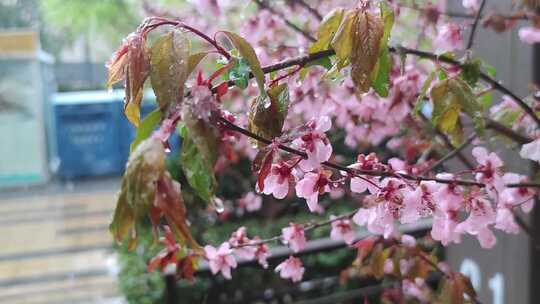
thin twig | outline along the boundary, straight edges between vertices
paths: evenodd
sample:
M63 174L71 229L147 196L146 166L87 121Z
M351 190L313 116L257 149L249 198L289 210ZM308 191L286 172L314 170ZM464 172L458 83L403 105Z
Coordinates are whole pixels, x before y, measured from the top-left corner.
M487 120L486 118L486 128L491 129L504 136L510 139L519 144L524 144L528 143L532 141L532 139L525 136L513 130L494 120L488 118Z
M260 8L268 10L271 13L276 16L280 18L292 29L298 33L304 36L304 37L314 43L317 39L303 29L298 26L290 21L286 18L280 13L275 10L270 6L267 4L262 0L253 0Z
M429 172L441 165L458 154L471 143L476 138L476 134L473 134L468 137L468 139L459 146L450 152L440 159L434 164L422 172Z
M303 0L293 0L293 2L294 2L305 8L307 10L320 21L322 21L323 17L322 16L316 9L312 7Z
M472 26L471 31L466 49L468 50L472 48L474 41L475 36L477 28L478 25L481 17L481 15L486 3L486 0L482 0L482 1L478 10L475 17L474 22Z
M353 217L361 208L358 208L351 211L333 218L326 220L314 223L309 222L299 225L303 227L304 232L308 232L312 230L332 224L332 223L340 220L349 219ZM243 243L230 248L238 248L250 246L256 246L277 241L282 239L282 235L277 235L272 237L264 239L248 242L250 243Z

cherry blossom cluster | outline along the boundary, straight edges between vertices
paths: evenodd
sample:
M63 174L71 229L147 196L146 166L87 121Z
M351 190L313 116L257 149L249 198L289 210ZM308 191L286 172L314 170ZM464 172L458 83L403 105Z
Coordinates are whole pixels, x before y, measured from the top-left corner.
M503 162L498 155L478 146L471 151L477 163L472 170L424 176L425 164L409 165L408 148L426 142L412 132L400 137L405 125L413 119L411 113L430 69L414 60L406 59L399 65L400 58L396 54L390 77L388 97L381 97L373 92L358 95L349 77L332 82L324 80L328 76L323 69L312 68L304 75L297 69L285 77L290 89L291 105L285 124L284 134L265 148L266 157L255 190L246 193L236 201L242 212L254 212L262 208L262 193L279 200L294 196L305 200L309 212L324 213L323 197L347 191L359 200L359 208L354 214L343 216L330 215L326 224L331 226L330 238L352 246L356 240L355 232L360 226L386 239L400 239L405 246L415 247L415 238L399 233L399 225L414 223L424 218L433 218L431 237L445 245L461 242L462 237L467 234L476 237L483 248L492 248L496 242L494 229L509 233L519 233L514 212L530 212L536 192L533 188L508 186L529 181L526 176L505 171ZM307 247L307 232L318 225L290 223L280 235L269 239L249 238L246 227L241 227L231 235L230 239L216 247L206 244L203 254L213 275L220 273L227 279L232 279L231 270L237 267L239 260L255 260L266 269L270 252L267 243L278 240L289 247L293 253L274 268L282 278L300 282L305 272L302 261L297 255ZM304 53L311 43L309 35L291 32L286 20L277 13L263 9L244 21L241 34L254 45L257 56L263 65ZM245 115L233 115L222 107L234 113L246 113L249 107L244 94L255 95L255 87L249 87L245 94L232 90L226 101L216 97L200 74L198 80L191 88L189 102L196 118L215 125L215 113L229 121L244 126L247 122ZM416 22L424 40L433 41L433 48L437 54L464 49L463 31L473 20L451 22L442 17L446 0L425 6ZM389 148L403 147L405 160L393 158L384 163L374 154L358 155L356 162L341 170L328 166L334 150L326 133L331 129L332 123L345 132L345 143L353 149L379 145L387 139ZM527 135L532 140L521 147L520 156L540 162L540 133L533 119L510 97L504 96L502 102L490 109L490 114L496 121L513 114L515 118L510 127ZM236 159L235 152L254 159L258 151L244 138L222 126L220 158L214 168L218 172ZM175 259L179 249L168 230L167 249L152 261L152 267L189 267L190 259ZM235 6L232 1L197 1L197 10L210 13L217 19ZM403 292L418 299L425 299L426 282L419 278L414 280L407 279L402 282ZM532 20L530 25L519 30L519 38L528 44L540 42L539 22ZM154 136L163 142L167 141L180 117L173 116L165 119ZM484 26L500 31L513 27L516 22L491 16L484 20ZM473 16L480 10L480 3L476 0L462 0L462 6ZM315 32L319 21L310 14L305 23L306 32ZM350 5L349 1L322 1L318 9L329 9L339 4ZM187 18L189 22L212 31L213 24ZM404 259L398 263L402 273L407 273L411 262ZM476 180L475 185L463 185L457 181L463 176ZM418 45L421 39L402 38L402 45ZM384 264L385 272L391 273L395 265L389 259ZM398 20L405 7L393 3ZM282 144L299 153L283 153ZM405 31L397 27L395 37L405 36ZM538 107L538 100L532 100L532 108ZM342 72L346 75L351 72L346 67ZM292 11L303 9L293 6Z

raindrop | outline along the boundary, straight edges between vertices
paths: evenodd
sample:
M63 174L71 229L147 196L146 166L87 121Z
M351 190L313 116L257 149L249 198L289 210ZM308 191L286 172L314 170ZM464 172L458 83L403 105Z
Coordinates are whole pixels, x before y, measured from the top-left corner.
M217 213L223 213L224 211L224 205L222 200L221 199L217 197L213 197L212 202Z

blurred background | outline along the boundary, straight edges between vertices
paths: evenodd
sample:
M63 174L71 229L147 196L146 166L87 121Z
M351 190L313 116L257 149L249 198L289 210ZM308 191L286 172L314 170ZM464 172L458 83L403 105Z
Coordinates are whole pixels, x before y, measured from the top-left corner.
M109 92L105 90L106 76L105 63L127 34L134 30L144 17L165 11L190 15L194 24L200 23L197 1L167 0L152 1L132 0L95 1L69 0L0 0L0 303L162 303L165 284L160 274L146 272L146 262L160 250L152 245L149 228L135 252L113 244L108 227L134 131L123 115L123 91L120 86ZM294 284L280 279L273 271L250 265L243 265L233 273L233 280L225 281L220 277L209 276L203 269L196 283L179 283L177 287L185 303L358 303L366 295L376 299L381 290L381 283L368 279L349 280L339 272L351 265L355 253L328 239L328 230L322 229L315 234L304 261L308 272L302 284ZM474 240L465 240L463 244L443 250L434 246L433 250L454 268L469 275L485 303L534 303L534 282L539 270L534 267L529 241L525 236L500 235L496 249L483 251ZM247 210L245 195L254 185L248 157L240 157L235 166L220 173L220 194L226 201L226 211L218 215L207 210L192 197L190 205L191 221L199 228L194 233L201 242L216 244L227 240L237 226L246 226L251 235L273 236L291 221L300 222L312 218L298 200L282 203L265 197L263 205L255 210ZM538 51L519 43L515 31L500 35L481 29L476 47L488 63L497 66L499 79L520 94L526 94L538 60ZM168 164L173 177L183 182L182 174L178 167L180 142L174 138ZM231 18L222 26L229 26L249 19L258 8L247 3ZM347 195L336 194L334 199L342 203L329 205L327 214L340 214L354 207ZM352 162L358 152L337 143L336 148L344 163ZM153 93L147 91L142 109L143 116L155 108ZM272 268L288 254L278 246L273 248L274 258L269 261ZM404 227L409 233L424 235L428 223L420 223L413 227ZM450 9L460 10L460 1L450 1ZM337 142L342 141L343 134L338 131L331 135ZM503 9L507 0L489 2ZM524 165L521 171L526 172L530 169Z

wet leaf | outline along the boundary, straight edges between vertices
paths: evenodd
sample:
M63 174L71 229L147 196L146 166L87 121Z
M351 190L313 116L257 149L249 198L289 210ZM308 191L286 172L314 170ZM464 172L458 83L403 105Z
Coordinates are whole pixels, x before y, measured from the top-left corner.
M189 55L188 60L187 76L188 76L193 72L200 62L201 60L209 54L206 52L201 52L197 53Z
M145 43L145 39L140 35L131 35L127 38L128 44L126 74L125 102L124 111L127 118L134 126L138 127L140 120L140 106L143 96L143 89L144 83L149 75L150 71L150 65Z
M450 278L442 278L439 297L439 303L444 304L464 304L463 291L460 285L455 283L456 281Z
M480 59L477 59L473 60L467 60L464 64L463 62L461 73L460 75L462 79L466 81L470 86L474 87L477 83L480 77L482 61Z
M368 91L371 85L371 74L379 59L381 42L384 34L384 24L380 17L370 12L367 11L363 12L357 12L354 19L353 28L352 51L350 56L351 68L351 73L352 79L358 92L363 93Z
M283 83L270 88L265 96L260 96L253 99L248 116L248 128L251 132L268 139L272 139L281 135L283 125L288 112L289 102L289 93L287 83Z
M330 48L330 44L332 40L337 32L343 18L345 10L342 8L336 8L326 15L320 24L317 33L317 40L309 49L309 53L315 53L321 51L326 50Z
M268 175L271 171L271 167L273 162L275 151L274 149L263 149L265 150L260 150L260 155L263 156L260 162L260 169L255 169L254 171L258 172L257 182L258 190L258 191L263 192L264 190L264 181Z
M174 30L159 38L150 49L151 57L150 66L150 80L160 109L165 113L170 106L174 107L182 102L184 95L184 85L188 76L189 60L189 42L179 30Z
M476 298L477 296L476 292L469 278L461 273L454 273L454 277L456 281L457 282L455 283L460 285L460 289L467 295L471 298Z
M181 165L187 180L190 185L196 192L198 196L206 202L210 202L215 192L217 186L217 182L214 172L214 165L217 159L219 136L218 130L213 126L202 119L197 119L188 103L183 106L183 119L185 126L181 135L183 137L181 157Z
M157 181L157 194L154 201L154 206L159 209L174 233L178 241L183 243L187 242L192 248L200 250L200 247L192 236L187 223L187 213L181 193L181 187L179 183L175 181L167 174Z
M111 89L114 84L121 81L125 79L125 75L127 66L128 59L127 52L127 45L123 45L120 49L116 51L112 58L107 64L108 72L107 89Z
M228 76L227 80L233 81L237 87L243 89L247 88L249 83L250 73L250 69L249 64L245 58L240 58L238 59L234 58L234 64L232 68L228 72Z
M348 62L352 52L353 48L353 34L355 30L355 26L357 17L357 14L355 10L348 10L344 15L341 23L336 33L331 42L331 46L335 51L337 57L341 63L341 66L345 66L345 62Z
M137 223L147 214L154 200L156 191L156 183L163 175L165 171L165 152L162 143L155 139L149 138L140 143L130 156L127 165L126 171L122 179L121 189L117 199L117 205L114 213L113 220L109 228L116 241L121 242L129 235L131 249L136 244L137 234Z
M392 66L391 55L386 47L382 52L372 74L372 81L371 85L377 94L382 97L387 97L389 93L389 77Z
M162 116L161 112L158 108L148 114L143 120L139 126L136 131L135 139L133 141L130 146L130 152L134 151L137 146L144 140L148 138L156 128L161 120Z
M384 270L384 266L385 262L390 256L391 251L390 248L383 249L382 247L380 248L376 247L373 252L372 257L371 266L374 277L378 279L382 279L383 278L385 273Z
M384 26L383 36L380 43L380 55L376 64L371 74L371 85L377 94L382 97L387 97L389 93L389 76L391 69L392 60L388 48L388 44L393 26L394 22L394 10L388 5L386 1L381 1L380 6L381 18L383 22Z
M467 83L461 79L457 78L451 79L449 81L450 92L457 97L457 100L460 104L463 112L469 116L473 120L476 131L481 135L485 129L485 121L482 113L483 109L482 105L481 105L473 92L471 87Z
M262 70L261 65L253 48L245 39L238 35L234 33L227 31L222 31L231 41L242 57L246 59L249 65L258 85L261 94L264 93L265 79L264 73Z
M482 115L482 107L478 102L470 87L462 80L457 78L446 79L436 84L431 90L431 96L434 107L432 117L432 122L438 127L441 132L452 136L454 144L461 142L462 127L460 119L460 113L462 112L468 115L474 122L476 129L481 135L485 128L485 122Z

